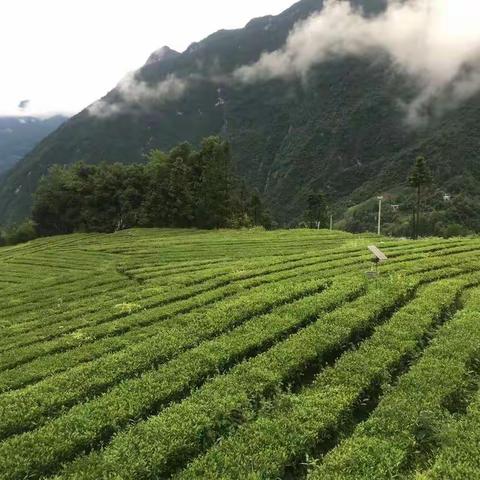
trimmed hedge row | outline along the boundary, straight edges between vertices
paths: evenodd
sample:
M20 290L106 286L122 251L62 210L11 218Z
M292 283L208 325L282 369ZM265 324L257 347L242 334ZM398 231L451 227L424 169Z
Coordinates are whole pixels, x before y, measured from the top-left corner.
M290 273L282 272L214 289L208 290L196 296L184 291L176 296L187 297L177 302L167 303L161 307L129 314L116 314L117 319L77 331L53 340L3 353L0 363L6 371L0 372L0 391L17 388L50 375L60 372L84 362L90 361L106 354L120 350L133 342L137 342L156 334L177 321L177 316L187 314L192 310L197 309L195 315L204 311L198 309L240 294L250 295L248 288L262 288L272 289L269 285L276 281L277 285L272 288L277 289L280 282L302 281L317 276L321 268L308 267L305 271ZM334 273L341 273L341 268ZM102 318L103 312L98 315ZM167 320L159 323L163 319Z
M418 480L439 480L443 479L454 480L463 480L480 478L480 457L479 453L480 439L480 391L478 391L480 372L480 355L472 359L470 367L471 373L469 381L465 383L465 392L461 392L454 397L454 410L451 419L444 424L439 432L442 438L442 444L435 458L431 459L429 469L423 473L417 473L415 477ZM480 289L472 289L466 296L466 300L474 309L476 305L480 314L480 300L473 298L480 293ZM462 411L465 405L466 410ZM454 411L459 408L458 412Z
M211 281L197 286L189 287L171 286L170 291L159 296L152 298L140 306L144 308L151 308L149 313L155 319L155 313L151 309L176 301L184 299L189 300L193 295L203 293L216 288L228 287L234 291L234 285L229 285L232 281L237 281L239 292L243 289L297 276L299 272L320 272L351 264L352 260L337 259L331 263L327 262L322 265L319 258L313 262L309 260L306 264L284 265L278 265L272 268L259 268L251 270L233 272L228 277L217 279L214 274ZM84 319L82 317L73 323L74 329L71 324L62 330L59 326L57 334L73 333L77 329L84 325L99 324L101 329L101 325L121 318L120 323L127 327L135 324L135 318L122 319L126 314L108 312L107 315L102 311ZM84 332L76 339L78 344L87 342L89 338L101 338L101 331L92 334L91 328L89 332ZM34 359L35 348L26 348L26 359ZM49 352L50 343L44 342L38 349L42 352ZM14 366L5 361L7 357L3 355L3 365L0 361L0 368L11 368ZM22 351L17 345L16 354L17 364L21 363ZM50 351L54 352L59 351L54 339ZM70 344L76 340L67 336L62 338ZM148 315L141 313L136 316L142 319ZM28 333L23 341L29 343ZM146 318L144 323L152 323L152 321L148 322ZM55 329L50 335L55 335Z
M325 362L353 339L366 334L387 314L398 305L410 298L417 287L427 280L425 275L404 280L400 277L380 280L385 284L381 295L374 289L363 297L334 311L260 355L234 368L228 374L218 376L183 401L117 435L104 451L93 453L72 463L61 478L150 478L152 474L160 478L170 475L189 458L200 453L233 429L239 420L247 418L259 409L259 403L270 397L291 380L296 379L313 363ZM446 275L446 271L431 272L430 280L441 278Z
M145 371L167 361L187 349L195 346L201 342L231 329L253 316L262 314L274 307L297 299L325 288L325 280L314 280L301 283L288 282L275 284L249 292L245 295L225 300L209 310L192 312L169 323L165 323L164 328L158 328L155 335L128 347L124 350L74 368L66 372L49 378L21 390L9 392L0 395L0 438L34 428L59 412L61 408L70 406L86 398L97 395L116 383Z
M61 292L58 292L57 303L53 306L42 309L42 315L35 313L36 318L26 322L22 322L2 328L3 337L0 342L0 352L6 351L53 338L59 335L71 332L80 325L88 325L88 319L94 319L101 309L104 315L115 311L114 306L124 302L130 302L143 303L149 296L158 295L158 291L151 289L140 290L139 288L133 288L130 281L124 280L122 284L117 285L114 289L84 289L85 298L70 302L64 302Z
M183 401L117 435L103 452L95 452L83 459L76 461L65 473L65 477L82 478L149 478L153 474L160 479L169 475L188 458L199 453L233 428L237 419L248 416L249 412L258 408L258 402L270 397L280 388L291 380L295 379L313 363L321 363L326 361L353 338L371 329L382 317L411 296L417 285L414 281L406 282L384 279L383 296L374 290L354 301L320 318L316 322L276 345L266 352L232 369L228 374L218 376Z
M25 298L16 295L15 300L17 310L11 313L15 315L14 324L19 324L19 316L22 310L18 311L18 309L22 309L29 308L30 303L29 299L35 300L36 307L44 307L55 302L52 297L57 298L60 293L64 302L71 300L75 301L81 298L89 298L89 296L82 287L86 286L87 290L92 287L92 282L91 275L87 276L83 275L81 279L83 282L79 284L73 284L72 279L59 279L52 285L47 288L43 288L40 293L36 292L26 291L27 297ZM264 262L259 262L254 266L253 275L258 274L269 273L268 267L271 265L276 265L280 263L285 263L278 259L270 259ZM108 275L113 277L118 281L125 281L125 278L119 278L119 273L109 273ZM103 285L107 281L103 272L101 272L101 280L98 285ZM188 276L185 276L184 281L188 281ZM42 297L44 297L45 304L41 301ZM238 278L238 273L236 273L234 278ZM181 284L181 278L177 278ZM314 256L318 257L318 253ZM214 274L211 278L215 278ZM131 284L131 280L127 282Z
M369 419L358 427L352 436L326 456L323 463L313 470L308 479L378 479L393 478L416 463L416 458L427 454L437 430L443 423L448 412L445 403L463 387L471 372L471 362L480 355L480 331L478 324L480 313L480 289L477 289L464 309L460 312L440 330L420 360L408 373L401 377L399 383L387 393Z
M428 472L415 476L419 480L471 480L480 478L480 456L479 452L480 440L480 394L477 394L475 401L469 406L466 416L451 426L444 436L444 446L441 450L438 457L433 466Z
M299 271L290 271L275 273L241 281L241 282L214 290L210 290L193 297L193 290L183 289L181 294L175 294L180 298L187 297L175 304L165 301L166 305L157 308L130 314L117 314L112 317L119 319L96 324L93 316L81 322L95 323L92 327L77 330L68 335L38 344L16 349L9 354L5 351L0 366L7 370L0 372L0 392L20 387L75 366L80 363L90 361L106 354L120 350L131 343L155 335L159 328L163 329L166 324L157 324L159 320L187 313L191 310L223 300L247 289L281 281L303 281L323 273L324 277L341 274L349 267L344 266L345 261L343 259L339 264L323 266L317 265L309 266ZM175 318L168 318L170 323L176 322ZM97 316L102 319L104 315L101 311Z
M177 477L183 479L255 478L273 479L282 477L287 466L300 460L318 444L327 440L332 431L337 430L358 404L362 397L372 386L388 381L391 372L420 348L425 337L455 304L463 288L473 280L455 279L441 281L424 287L415 299L397 312L387 323L378 327L370 339L363 342L358 349L347 353L341 357L335 365L321 373L310 387L297 395L285 395L277 400L272 408L254 422L243 427L233 436L216 445ZM475 281L480 281L478 274Z
M124 333L132 327L147 326L155 323L160 319L176 314L186 312L195 307L203 306L217 300L243 292L249 288L257 287L292 278L299 274L298 270L258 275L254 272L242 274L245 278L241 281L229 285L230 281L225 279L213 280L209 283L189 288L175 286L172 293L162 294L150 299L149 309L131 314L123 313L110 313L106 316L102 311L80 322L94 323L92 327L79 329L61 337L23 348L17 348L9 354L5 352L0 360L0 369L12 368L17 365L30 361L40 356L67 350L103 337ZM308 266L306 271L310 272L322 270L314 266ZM184 301L179 308L172 304ZM300 269L300 274L305 271ZM197 293L200 298L194 296Z
M303 298L291 304L280 307L271 313L248 321L233 331L188 351L153 371L148 372L138 378L125 381L107 393L87 403L78 405L65 414L35 431L15 437L0 446L0 456L10 457L12 452L24 458L16 471L42 474L85 449L90 449L107 440L117 431L127 426L130 421L140 419L166 405L168 401L182 396L192 388L202 383L208 377L228 368L237 362L262 351L286 335L302 327L323 311L332 309L364 291L364 284L356 279L348 279L319 294ZM83 423L88 417L88 426Z
M124 282L126 281L117 274L111 272L105 275L101 275L101 279L94 283L92 281L91 274L87 276L83 275L79 278L68 276L68 278L62 277L56 278L54 283L45 287L39 292L29 292L24 296L15 294L11 299L5 301L6 305L2 309L2 319L0 323L1 328L22 323L28 324L28 323L38 319L38 313L40 309L54 307L58 302L59 297L66 302L89 297L84 291L95 287L102 288ZM23 322L22 316L27 316Z

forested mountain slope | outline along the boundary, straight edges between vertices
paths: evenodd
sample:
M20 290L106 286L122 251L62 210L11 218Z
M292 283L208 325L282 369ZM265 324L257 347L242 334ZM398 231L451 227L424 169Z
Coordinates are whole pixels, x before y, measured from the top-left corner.
M84 110L45 140L12 171L0 185L0 222L11 223L27 215L31 205L31 196L40 178L53 163L69 164L79 160L90 162L137 162L152 148L168 149L182 140L197 144L204 136L221 133L230 140L237 171L265 197L279 225L297 223L305 207L305 198L311 190L322 189L335 201L335 218L345 214L346 227L363 230L372 220L373 211L369 201L380 193L391 193L392 202L402 203L402 221L406 223L410 210L410 200L404 189L408 172L416 156L422 154L428 158L436 181L430 193L434 204L443 191L452 194L461 203L449 208L450 222L466 225L471 229L480 228L480 221L469 213L480 192L480 96L473 97L455 109L451 109L422 126L414 128L406 125L402 102L408 102L418 93L414 80L399 72L384 53L377 53L359 57L332 58L313 68L304 79L278 79L246 83L230 82L231 74L236 68L256 62L263 52L281 49L295 23L323 7L322 0L302 0L280 15L252 20L244 29L217 32L199 43L193 44L182 54L165 49L167 55L154 55L134 76L144 90L133 104L126 101L129 85L121 84L92 108ZM354 0L364 8L365 15L376 15L385 7L385 0ZM386 219L395 224L395 218Z
M38 143L45 137L58 128L66 119L64 116L55 116L48 118L22 117L14 117L4 116L0 118L0 174L12 167L28 153Z

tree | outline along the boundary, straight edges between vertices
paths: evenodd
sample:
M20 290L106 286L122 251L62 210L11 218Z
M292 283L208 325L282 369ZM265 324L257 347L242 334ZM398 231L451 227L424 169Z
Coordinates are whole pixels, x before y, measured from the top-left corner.
M307 203L307 208L305 212L305 220L309 228L326 228L328 224L328 206L325 194L321 192L317 193L313 193L308 196Z
M147 157L148 162L145 168L145 173L147 180L147 189L142 207L140 225L146 227L165 227L168 223L168 215L165 207L168 189L169 169L169 159L168 154L158 150L152 150Z
M180 156L170 159L168 180L167 181L165 204L167 223L167 227L190 227L193 219L193 200L191 186L191 178L189 164Z
M196 224L199 228L221 228L228 225L232 212L232 190L231 163L231 153L229 143L218 137L209 137L202 140L201 149L193 157L193 173L194 191L196 208L195 212Z
M67 168L56 165L50 168L48 175L42 178L38 188L34 196L34 203L32 211L32 219L38 226L38 233L41 235L47 235L68 234L74 232L78 226L81 220L81 215L83 198L79 193L79 183L74 172L74 168ZM75 168L80 171L84 165L78 164ZM86 177L90 178L90 172Z
M68 167L54 166L42 181L35 195L32 217L40 235L47 235L80 231L111 232L136 226L187 228L214 228L251 226L253 217L256 224L268 224L268 217L261 204L260 197L256 198L253 207L248 200L250 194L231 173L231 154L228 142L219 137L210 137L203 140L199 150L195 150L187 143L183 143L165 153L155 149L147 157L148 163L127 165L117 163L113 164L88 165L80 162ZM252 209L255 215L249 216Z
M34 239L38 237L36 226L31 220L25 220L23 223L17 226L13 226L6 230L0 237L0 247L3 244L11 245L15 245L20 243L24 243Z
M420 224L421 202L423 187L431 183L432 179L431 173L425 158L423 156L419 156L416 160L412 171L409 177L409 182L412 187L416 189L416 207L415 212L413 238L417 239L419 235Z
M250 201L250 216L252 219L255 226L261 225L263 214L263 205L259 194L256 190L252 194Z

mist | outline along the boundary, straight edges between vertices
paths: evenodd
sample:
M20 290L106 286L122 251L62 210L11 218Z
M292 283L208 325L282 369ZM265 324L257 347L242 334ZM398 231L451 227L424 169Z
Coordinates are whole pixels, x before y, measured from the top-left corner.
M148 84L144 81L138 79L134 73L128 73L116 87L116 92L121 97L121 102L111 103L103 99L92 104L87 110L91 115L103 118L128 111L132 106L139 107L148 106L152 101L161 104L181 98L187 89L188 85L188 80L179 78L172 74L168 75L163 81L153 85Z
M420 124L425 122L431 114L442 114L446 109L453 108L480 90L480 2L476 0L423 0L391 1L385 12L376 17L368 18L360 11L353 8L349 2L341 0L326 2L324 9L296 25L291 32L283 48L270 53L264 53L255 64L241 67L233 73L238 81L249 83L276 78L305 77L312 67L333 59L346 56L364 56L379 50L386 52L390 57L394 65L400 72L414 77L419 86L418 97L404 106L409 124Z

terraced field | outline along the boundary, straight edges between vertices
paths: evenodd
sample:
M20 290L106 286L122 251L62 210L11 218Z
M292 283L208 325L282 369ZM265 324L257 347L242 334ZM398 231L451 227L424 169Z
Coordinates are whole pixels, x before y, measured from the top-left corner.
M168 230L133 230L110 235L75 235L39 240L19 246L0 249L0 479L9 479L302 479L480 479L480 239L432 239L414 242L330 232L302 231L201 232ZM390 257L376 280L364 275L372 267L367 246L375 242Z

